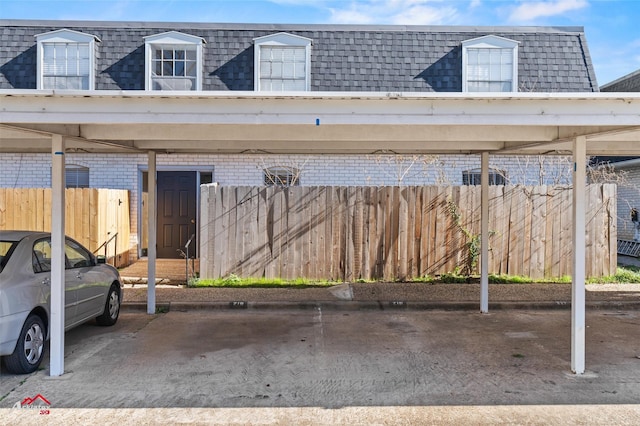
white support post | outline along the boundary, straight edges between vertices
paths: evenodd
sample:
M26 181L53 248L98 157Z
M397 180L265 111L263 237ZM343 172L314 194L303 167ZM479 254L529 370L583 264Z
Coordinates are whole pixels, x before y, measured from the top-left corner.
M147 314L155 314L156 310L156 296L155 291L156 269L156 246L157 224L157 210L156 191L157 187L156 158L156 153L150 150L148 153L148 234L148 280L147 303Z
M585 371L585 354L586 350L585 331L585 281L586 275L585 271L586 257L585 193L586 189L586 137L580 136L574 140L573 147L574 166L573 179L573 242L572 305L571 352L571 368L574 373L582 375Z
M488 313L489 309L488 260L489 242L488 244L489 234L489 198L488 194L489 190L489 153L484 151L481 155L481 263L480 267L481 271L481 280L480 309L481 313Z
M65 175L65 141L61 135L52 135L52 175L51 180L52 196L51 219L51 239L52 251L51 256L52 262L51 266L50 331L50 376L61 376L64 372L64 344L65 304Z

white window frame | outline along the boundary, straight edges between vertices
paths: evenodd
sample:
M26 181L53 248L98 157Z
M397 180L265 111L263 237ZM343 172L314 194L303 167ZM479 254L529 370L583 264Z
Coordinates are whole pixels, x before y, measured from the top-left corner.
M468 75L468 49L510 49L512 54L512 73L511 92L518 92L518 48L519 42L505 38L493 35L489 35L472 39L462 42L462 92L469 92Z
M155 49L171 50L178 49L195 49L196 53L196 70L195 87L190 88L190 91L202 91L203 77L203 47L207 41L201 37L191 35L174 31L171 31L150 36L144 37L145 45L145 90L150 91L160 91L153 88L153 54Z
M78 89L81 90L95 90L96 60L96 42L100 42L100 39L94 35L66 29L61 29L55 31L39 34L35 36L37 43L37 69L36 88L40 90L45 89L55 90L52 88L45 88L44 79L44 45L50 43L73 44L88 44L89 52L89 78L88 89ZM62 89L54 89L57 90L64 90Z
M310 91L311 85L310 71L311 63L311 53L312 39L287 33L282 32L266 36L260 37L254 39L254 91L263 91L260 80L260 68L262 48L266 46L275 47L305 47L305 86L304 91Z

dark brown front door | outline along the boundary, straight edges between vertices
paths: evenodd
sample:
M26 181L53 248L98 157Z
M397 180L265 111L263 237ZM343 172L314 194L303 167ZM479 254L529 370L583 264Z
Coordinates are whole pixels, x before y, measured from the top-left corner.
M180 258L185 245L191 236L196 230L196 172L158 172L157 192L158 196L157 229L157 258ZM190 246L190 258L194 255L195 245L193 242Z

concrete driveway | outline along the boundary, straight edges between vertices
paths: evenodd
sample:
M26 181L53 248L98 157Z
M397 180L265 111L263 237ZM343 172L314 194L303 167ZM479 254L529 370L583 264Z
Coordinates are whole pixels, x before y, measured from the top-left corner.
M587 374L577 377L570 372L570 311L500 311L485 315L469 312L421 311L315 311L266 311L234 310L171 312L150 316L143 313L123 313L116 327L102 328L89 323L66 333L65 374L57 378L48 377L46 369L27 376L0 375L0 424L16 424L44 420L65 425L86 418L123 424L151 424L180 422L238 424L468 424L637 424L640 420L640 317L639 311L592 311L587 314ZM18 402L41 395L51 404L47 413L10 408Z

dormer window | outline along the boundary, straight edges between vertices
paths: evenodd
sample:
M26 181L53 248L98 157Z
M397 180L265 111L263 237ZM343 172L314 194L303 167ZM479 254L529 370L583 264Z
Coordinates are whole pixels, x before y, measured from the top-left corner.
M255 72L254 79L254 86L256 91L310 91L310 60L312 40L304 37L283 33L279 33L254 39L255 46L254 67Z
M504 38L490 35L462 42L463 57L463 92L517 92L517 73L518 67L517 60L518 56L517 52L518 42Z
M96 36L66 29L36 35L38 60L37 69L37 89L73 90L93 90L95 85L95 54L96 48L95 43L100 41Z
M203 46L205 42L203 38L173 31L152 36L145 37L146 62L145 67L145 90L176 91L202 90L202 68Z

